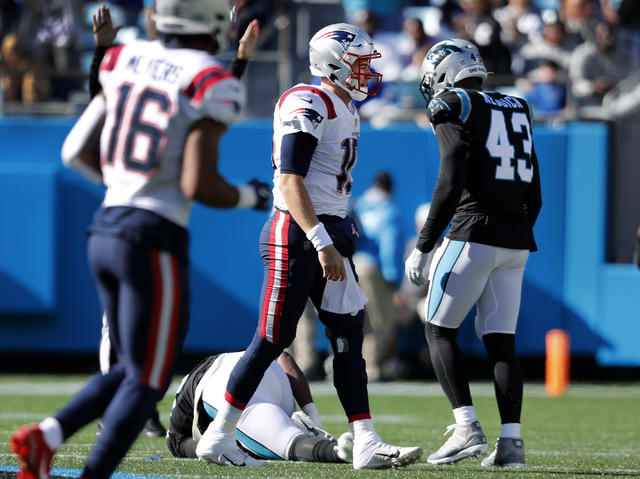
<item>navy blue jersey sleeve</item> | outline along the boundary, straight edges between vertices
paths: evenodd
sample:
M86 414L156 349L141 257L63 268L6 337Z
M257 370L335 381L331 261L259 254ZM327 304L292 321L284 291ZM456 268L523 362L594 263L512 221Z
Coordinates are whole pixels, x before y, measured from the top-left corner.
M287 134L282 137L281 150L281 164L280 169L281 173L286 173L299 175L305 177L308 171L312 157L318 142L317 138L309 133L300 131L295 133Z
M432 199L431 206L427 220L422 228L417 241L416 248L425 253L430 252L453 217L461 195L466 183L469 170L470 140L460 124L449 122L436 125L435 131L440 151L440 161L439 172Z
M442 91L435 95L429 103L427 110L427 115L429 120L434 127L440 124L448 122L458 122L465 123L469 117L471 110L471 100L467 92L461 89L455 88L450 88Z

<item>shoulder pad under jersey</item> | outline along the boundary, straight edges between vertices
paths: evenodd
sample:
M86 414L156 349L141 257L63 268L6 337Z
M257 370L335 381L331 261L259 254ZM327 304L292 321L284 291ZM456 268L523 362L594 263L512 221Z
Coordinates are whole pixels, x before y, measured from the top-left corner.
M320 133L319 131L320 127L325 125L327 120L333 119L337 117L333 102L329 95L320 88L309 85L301 85L292 88L284 93L280 98L278 103L280 122L286 128L296 131L301 131L309 133L317 137Z
M469 117L471 110L471 99L469 95L465 90L457 88L448 88L434 95L427 107L427 115L432 125L448 122L460 122L465 123Z
M203 115L226 124L233 123L237 120L244 105L244 88L241 82L222 66L217 65L202 69L182 92L188 99L194 108L201 111Z

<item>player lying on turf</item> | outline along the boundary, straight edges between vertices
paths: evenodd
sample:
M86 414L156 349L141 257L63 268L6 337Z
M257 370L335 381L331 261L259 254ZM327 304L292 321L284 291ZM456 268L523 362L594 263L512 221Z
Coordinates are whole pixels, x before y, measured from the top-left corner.
M255 393L243 412L236 429L236 440L246 452L259 459L323 462L351 462L351 433L345 433L339 449L337 440L322 427L317 408L314 404L306 378L290 355L284 351L268 368ZM177 390L170 417L170 428L166 438L169 451L176 457L197 458L196 448L204 433L216 415L232 370L242 355L242 351L207 357L184 378ZM302 411L296 409L296 402L300 405Z

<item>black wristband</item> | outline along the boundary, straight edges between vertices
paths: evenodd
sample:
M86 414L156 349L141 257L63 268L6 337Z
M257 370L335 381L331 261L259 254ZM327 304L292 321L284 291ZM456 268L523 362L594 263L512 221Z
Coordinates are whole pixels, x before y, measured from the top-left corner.
M102 61L109 47L104 46L96 45L94 53L90 67L89 78L89 85L90 97L92 98L100 92L101 88L99 81L99 68Z
M236 57L229 66L229 70L232 75L237 78L240 79L244 73L246 69L248 63L248 59L241 59Z

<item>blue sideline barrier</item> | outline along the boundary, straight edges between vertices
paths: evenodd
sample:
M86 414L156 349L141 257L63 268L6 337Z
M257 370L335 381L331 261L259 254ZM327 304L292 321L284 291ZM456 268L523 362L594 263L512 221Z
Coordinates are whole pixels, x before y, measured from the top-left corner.
M86 229L104 191L61 166L59 155L61 144L74 119L5 117L0 119L0 233L0 350L7 352L67 352L89 353L96 350L100 326L100 310L86 259ZM517 346L523 357L544 355L544 336L551 327L569 330L574 354L593 356L603 365L640 365L640 352L631 341L640 334L640 325L633 318L640 305L640 273L631 265L613 265L604 263L607 186L608 131L605 125L576 123L553 128L538 124L534 136L542 174L543 208L535 230L540 252L531 255L525 276ZM190 221L191 249L192 320L184 351L196 353L241 348L248 344L256 324L263 268L256 243L267 213L244 210L213 210L196 204ZM395 197L405 210L404 221L407 235L413 234L413 216L416 206L430 199L438 168L437 146L433 134L409 124L397 124L383 130L373 130L364 123L358 147L358 163L354 171L353 197L360 196L378 170L389 170L395 179ZM223 138L219 170L233 183L242 183L253 177L270 180L271 120L253 120L234 125ZM472 321L465 322L459 337L463 350L482 356L482 345L474 334Z

